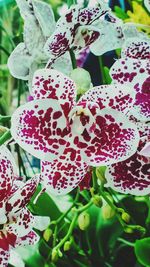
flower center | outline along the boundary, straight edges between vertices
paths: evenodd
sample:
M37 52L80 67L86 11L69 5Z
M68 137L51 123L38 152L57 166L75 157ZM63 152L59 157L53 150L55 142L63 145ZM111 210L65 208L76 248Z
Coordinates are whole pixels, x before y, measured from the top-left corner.
M92 126L95 122L95 121L89 109L78 106L79 107L76 107L70 112L69 117L70 122L71 126L72 133L75 134L82 134L85 128L89 131L90 131Z

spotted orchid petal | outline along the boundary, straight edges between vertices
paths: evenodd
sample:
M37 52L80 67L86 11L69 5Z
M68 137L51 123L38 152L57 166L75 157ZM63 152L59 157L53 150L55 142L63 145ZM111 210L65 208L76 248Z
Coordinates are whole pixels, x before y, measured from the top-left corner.
M137 38L133 37L135 38L130 38L126 39L124 44L122 48L121 55L122 57L126 57L138 59L150 59L150 41L147 39L139 38L139 37Z
M16 213L16 216L13 217L14 219L13 223L8 223L10 224L6 225L6 230L9 234L13 234L17 237L23 237L29 233L32 229L34 225L35 221L35 219L34 217L27 208L23 208L20 212Z
M149 93L150 73L149 75L150 64L148 60L141 60L128 58L124 58L116 61L112 67L110 71L110 74L112 78L114 83L117 83L127 85L134 88L136 92L136 99L134 105L133 111L133 115L138 119L141 120L146 121L149 119L150 113L150 100Z
M8 250L3 250L5 249L0 248L0 266L5 267L9 266L8 265L8 261L10 256L10 254Z
M28 54L27 49L24 43L20 43L13 51L8 59L8 60L7 64L11 74L12 74L12 76L18 79L27 80L28 80L29 74L29 69L31 65L32 61L32 56Z
M139 132L140 136L140 137L149 136L150 134L150 122L146 123L142 121L138 120L132 115L132 110L128 115L129 120L135 124Z
M73 46L74 50L79 51L83 48L87 47L88 46L97 40L97 39L100 35L100 32L98 28L94 26L90 25L82 26L78 27L74 40Z
M38 242L40 238L36 233L37 232L34 232L33 230L31 231L26 235L22 237L19 237L17 238L15 247L23 246L32 245L36 244Z
M109 9L105 9L107 8L100 5L96 7L81 9L79 6L69 9L67 13L59 19L56 25L56 30L53 34L47 41L44 48L47 55L52 54L57 58L58 57L62 55L73 46L74 46L74 39L76 35L77 31L77 29L81 26L91 25L94 21L98 19L106 13L107 13ZM89 38L94 41L96 39L92 37Z
M23 208L28 204L36 189L39 181L38 176L35 176L29 180L25 183L23 187L19 188L9 199L6 204L6 211L9 212L9 217L11 214L11 213L13 214L17 212Z
M139 134L137 129L135 125L128 120L125 115L113 109L102 109L100 112L99 109L95 110L92 108L93 115L95 119L95 122L92 127L89 128L90 132L85 128L82 133L83 134L77 135L73 135L74 139L74 143L81 151L82 158L85 162L91 166L108 165L120 161L124 160L134 154L138 145L139 139ZM86 119L86 125L88 122Z
M97 56L103 55L105 53L109 51L114 50L118 48L122 47L123 41L124 37L123 39L122 27L116 23L111 23L107 21L100 21L97 25L97 29L99 29L100 35L90 46L90 49L93 54Z
M44 99L40 100L35 100L28 103L19 107L12 116L12 120L11 124L12 126L11 131L12 135L15 140L21 147L34 156L40 159L54 160L56 158L62 153L65 147L66 143L66 136L68 135L67 120L63 113L63 111L57 100L53 99Z
M42 169L41 173L42 183L48 192L54 195L64 195L68 193L76 187L77 187L86 174L88 169L88 165L84 162L82 160L80 155L80 151L73 148L73 146L68 146L65 150L63 154L57 159L52 162L42 161L41 165Z
M121 84L117 85L112 84L110 85L103 85L95 87L87 91L80 99L78 103L79 104L83 104L81 103L85 101L92 102L98 104L98 105L100 109L107 108L111 108L122 112L125 114L129 113L128 112L132 107L135 100L135 91L131 88L129 86L119 85Z
M120 192L126 194L138 195L139 196L146 195L150 193L150 172L149 163L150 158L140 155L141 148L143 147L145 143L147 138L145 138L140 140L139 146L137 152L129 158L124 161L114 164L111 166L107 168L105 175L107 182L106 186L113 188L115 191Z
M36 71L34 75L32 89L33 87L33 95L34 99L48 99L46 98L54 99L58 100L58 101L61 105L62 109L63 109L66 116L67 116L75 102L76 98L76 86L74 82L62 73L55 70L43 69Z
M5 223L5 219L7 220L4 214L5 214L5 204L9 197L13 183L15 175L17 175L17 167L16 167L14 159L11 154L9 150L3 145L0 148L0 223Z

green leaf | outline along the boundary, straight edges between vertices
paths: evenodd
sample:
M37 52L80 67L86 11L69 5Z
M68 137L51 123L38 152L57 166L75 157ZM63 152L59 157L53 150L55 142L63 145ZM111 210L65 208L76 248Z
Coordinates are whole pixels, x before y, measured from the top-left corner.
M140 263L147 267L149 267L150 265L150 236L149 238L145 238L140 240L137 240L135 243L135 253L137 258L139 262Z
M109 71L110 71L108 67L104 66L104 68L103 69L105 78L106 84L110 84L112 81L111 77L110 76Z
M119 18L124 20L128 18L128 16L119 6L115 6L114 8L116 16Z

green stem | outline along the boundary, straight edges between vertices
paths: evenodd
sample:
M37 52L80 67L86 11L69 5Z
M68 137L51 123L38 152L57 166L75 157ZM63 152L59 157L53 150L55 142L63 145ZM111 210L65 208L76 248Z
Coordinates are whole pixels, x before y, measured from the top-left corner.
M70 49L69 54L70 52L70 57L72 62L72 66L74 70L75 68L76 70L77 66L75 55L72 49Z
M6 122L10 120L11 118L11 116L6 116L0 115L0 123Z
M134 247L135 245L135 244L126 240L122 238L118 238L117 240L131 247Z
M68 240L72 233L74 228L74 226L78 217L78 213L77 212L75 213L69 228L68 231L67 235L59 242L57 246L54 247L55 250L61 249L59 248Z
M102 84L106 84L105 76L104 69L102 56L100 56L98 57L99 61L100 70L102 78Z
M2 145L12 137L11 134L10 130L9 130L5 132L0 139L0 147Z

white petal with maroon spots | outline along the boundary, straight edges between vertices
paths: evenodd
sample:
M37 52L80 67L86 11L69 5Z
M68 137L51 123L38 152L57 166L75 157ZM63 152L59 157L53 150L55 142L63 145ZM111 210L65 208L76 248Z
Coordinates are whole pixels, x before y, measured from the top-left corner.
M49 55L49 53L54 54L56 58L62 55L73 46L74 46L74 39L77 32L78 27L87 25L91 25L93 22L106 13L107 13L108 9L101 7L102 6L89 8L81 9L79 6L75 7L73 5L73 8L69 9L67 13L59 19L56 25L56 30L54 33L47 41L44 48L47 55ZM90 38L92 40L95 41L95 39L92 35L92 39Z
M16 213L16 215L15 220L17 221L11 224L6 225L6 230L8 233L12 233L18 237L23 237L29 233L32 229L34 227L35 219L34 217L27 208L25 208L20 211L21 212Z
M120 84L116 85L110 84L112 85L103 85L95 87L91 89L85 94L80 98L79 103L86 101L92 102L98 104L100 109L107 108L112 108L116 110L120 111L126 114L131 108L132 107L135 100L135 92L132 87L131 89L129 86L119 85Z
M60 72L55 70L43 69L36 71L34 75L32 89L33 87L33 95L34 99L47 99L45 98L56 99L61 104L64 110L64 112L67 116L67 114L75 103L76 95L76 86L74 82L71 79Z
M68 133L67 125L67 121L59 104L57 100L53 99L43 99L41 100L35 100L28 103L19 107L12 116L11 126L11 131L12 135L15 140L21 147L34 156L40 159L46 160L52 160L58 157L63 151L65 147L66 143L65 139Z
M141 139L137 152L131 157L124 161L114 164L111 166L107 168L105 175L107 182L106 186L110 187L119 192L126 194L138 195L139 196L146 195L150 193L150 158L140 155L141 148L145 143L146 138L142 139L144 140Z
M31 231L26 235L22 237L18 237L16 242L16 246L14 247L22 246L33 245L37 243L39 240L40 238L33 230Z
M25 183L23 187L19 188L9 199L6 204L6 209L8 213L9 211L9 215L13 214L25 207L29 202L34 193L39 182L39 180L38 175L30 179Z
M76 51L80 50L85 47L88 46L96 40L97 40L97 39L100 35L100 31L97 27L90 25L82 26L78 27L74 40L73 46Z
M2 220L2 216L4 221L5 219L5 203L9 197L13 183L15 175L17 174L17 168L15 164L14 157L13 159L12 155L8 149L3 145L0 148L0 212L1 216L0 221Z
M97 111L95 115L95 128L90 132L84 131L81 136L74 136L74 143L81 151L82 159L88 164L92 166L107 165L124 160L134 154L137 148L139 140L139 134L137 129L135 125L128 120L122 113L112 109L102 109L101 111Z
M4 250L0 248L0 266L3 267L7 267L8 266L8 262L10 254L9 251L5 250Z
M42 183L46 188L47 191L52 194L57 195L64 195L68 193L76 187L78 186L78 185L85 176L87 172L88 168L88 165L84 162L82 160L80 155L80 151L73 148L73 146L69 146L71 147L66 148L64 152L60 158L55 160L52 162L42 161L42 169L41 173L42 179Z
M150 62L147 60L142 60L127 58L123 58L125 59L121 59L117 60L111 68L110 73L114 83L118 83L126 85L134 88L136 92L136 99L134 105L133 111L133 115L138 119L144 121L149 119L150 113L150 91L149 93L150 88L149 83L150 85Z
M149 59L150 61L150 41L145 39L139 38L135 38L136 37L132 38L128 38L125 42L122 48L121 55L122 57L126 57L140 59Z

